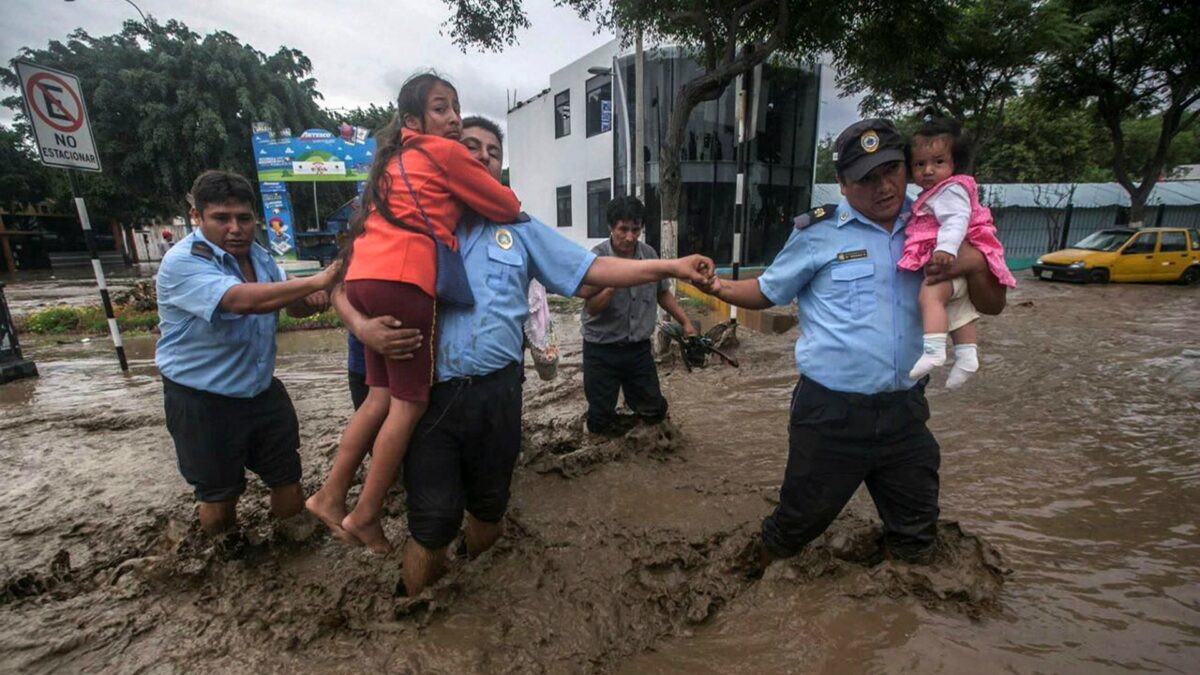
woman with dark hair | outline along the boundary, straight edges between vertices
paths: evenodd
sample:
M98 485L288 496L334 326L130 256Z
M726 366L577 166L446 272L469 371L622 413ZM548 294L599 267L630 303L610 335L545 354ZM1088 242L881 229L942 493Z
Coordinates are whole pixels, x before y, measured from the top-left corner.
M410 360L390 360L369 350L366 354L368 397L347 425L325 485L305 503L341 540L365 544L379 554L391 550L379 521L383 502L402 461L413 430L427 406L433 377L436 313L437 253L428 229L443 243L457 251L455 228L467 207L492 221L509 222L518 216L521 207L513 192L499 183L459 142L462 124L457 93L452 84L433 73L420 73L407 80L399 92L395 119L376 133L377 152L363 196L363 205L351 223L351 241L343 252L346 298L357 310L370 317L391 315L408 327L420 329L426 346ZM372 459L359 500L352 512L346 514L346 494L368 448L372 448Z

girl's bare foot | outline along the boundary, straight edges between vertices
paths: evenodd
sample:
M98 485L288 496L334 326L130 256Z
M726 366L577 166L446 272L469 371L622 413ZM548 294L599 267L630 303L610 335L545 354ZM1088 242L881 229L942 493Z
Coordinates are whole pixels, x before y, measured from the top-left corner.
M335 537L344 542L354 545L363 545L360 541L342 527L342 522L346 515L345 502L327 496L323 490L319 490L305 501L305 509L324 523Z
M385 555L391 552L392 547L385 535L380 521L377 517L371 520L361 520L357 512L352 512L341 521L341 526L343 530L364 544L376 554Z

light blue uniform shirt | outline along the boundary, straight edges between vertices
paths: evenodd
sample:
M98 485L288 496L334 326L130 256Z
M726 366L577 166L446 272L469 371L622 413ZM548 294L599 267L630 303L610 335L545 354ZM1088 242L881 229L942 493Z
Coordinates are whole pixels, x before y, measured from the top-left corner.
M474 307L466 309L438 305L436 379L440 382L455 378L481 376L494 372L523 358L523 326L528 314L528 288L530 279L538 279L550 292L565 296L574 296L596 256L537 220L509 225L483 224L469 225L462 223L457 229L457 236L475 301Z
M912 204L906 201L891 234L861 215L843 199L833 215L792 233L784 247L758 281L763 295L776 305L784 305L797 298L800 335L795 347L795 360L800 374L832 390L868 394L909 389L916 383L906 376L921 354L922 326L918 300L922 274L898 269L905 239L905 226Z
M156 365L163 376L181 385L230 397L249 398L264 392L270 385L275 365L277 313L246 315L220 311L219 302L230 288L245 281L235 257L204 238L198 229L170 249L163 259L157 274L157 296L161 335L156 350ZM251 245L250 258L259 282L277 282L286 280L286 275L263 247L255 243Z

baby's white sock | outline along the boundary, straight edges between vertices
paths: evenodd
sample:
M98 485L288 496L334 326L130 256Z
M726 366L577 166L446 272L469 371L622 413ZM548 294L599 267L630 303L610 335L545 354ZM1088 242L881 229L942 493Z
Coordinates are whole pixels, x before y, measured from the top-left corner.
M947 380L946 385L947 389L954 389L963 385L979 368L977 345L973 344L954 345L955 361Z
M946 351L947 333L930 333L923 336L923 354L912 368L909 375L910 379L920 379L937 367L943 365L946 360Z

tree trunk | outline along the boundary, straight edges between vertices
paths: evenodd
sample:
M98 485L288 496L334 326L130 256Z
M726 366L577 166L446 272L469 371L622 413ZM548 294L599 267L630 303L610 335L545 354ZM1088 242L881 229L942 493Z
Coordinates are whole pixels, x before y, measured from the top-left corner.
M1136 189L1129 191L1131 203L1130 208L1130 226L1134 228L1139 228L1143 227L1146 204L1150 191L1153 187L1153 183L1144 183Z

